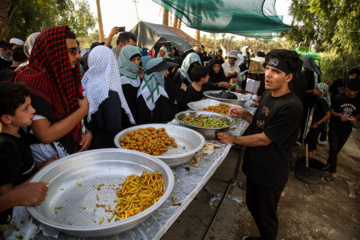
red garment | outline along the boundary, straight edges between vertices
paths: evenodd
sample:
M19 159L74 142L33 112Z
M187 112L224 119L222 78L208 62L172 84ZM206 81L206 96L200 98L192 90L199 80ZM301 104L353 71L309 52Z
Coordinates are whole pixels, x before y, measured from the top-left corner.
M71 69L66 42L65 33L67 26L55 26L46 29L39 34L34 46L29 60L29 64L25 69L18 73L14 81L25 83L31 92L32 104L35 109L37 114L47 117L53 123L64 119L79 108L78 99L82 94L80 73L78 64L75 69ZM68 134L64 137L58 140L69 154L76 152L80 149L79 143L82 137L81 130L81 122Z

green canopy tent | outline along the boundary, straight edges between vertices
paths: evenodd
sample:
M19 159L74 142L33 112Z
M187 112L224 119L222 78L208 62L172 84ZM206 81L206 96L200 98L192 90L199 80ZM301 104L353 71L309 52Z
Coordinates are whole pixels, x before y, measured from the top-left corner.
M281 17L277 15L275 8L276 0L152 0L171 12L189 27L212 33L230 33L244 36L264 38L271 38L279 36L280 32L291 30L292 26L287 25L282 22Z
M320 68L320 61L321 57L320 55L313 52L309 49L308 51L302 51L298 48L295 49L295 50L300 56L302 58L305 56L311 56L315 61Z

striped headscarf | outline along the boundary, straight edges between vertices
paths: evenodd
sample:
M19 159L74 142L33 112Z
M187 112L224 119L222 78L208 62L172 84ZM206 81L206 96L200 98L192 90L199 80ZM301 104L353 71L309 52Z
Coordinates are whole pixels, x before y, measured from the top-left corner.
M330 97L328 91L329 88L327 84L323 83L318 83L316 88L320 91L322 92L321 98L325 99L329 107L331 106Z
M38 36L31 52L28 66L22 71L18 73L14 81L25 83L29 89L31 94L32 104L36 111L36 113L49 119L52 123L57 122L65 118L74 112L79 108L78 98L82 96L82 90L80 80L79 64L78 62L75 69L71 69L65 35L65 31L70 28L66 26L53 26L42 31ZM69 154L76 152L80 149L80 142L82 137L81 128L80 122L73 130L58 141Z
M321 72L317 65L315 61L312 57L307 55L302 58L303 64L303 66L309 69L313 72L314 72L314 80L315 78L314 86L317 86L320 81L321 83Z
M119 71L121 76L125 76L131 80L136 80L138 76L139 66L140 65L135 64L130 61L130 59L136 55L139 55L141 58L141 55L137 47L135 47L131 45L128 45L123 47L121 51L118 59Z

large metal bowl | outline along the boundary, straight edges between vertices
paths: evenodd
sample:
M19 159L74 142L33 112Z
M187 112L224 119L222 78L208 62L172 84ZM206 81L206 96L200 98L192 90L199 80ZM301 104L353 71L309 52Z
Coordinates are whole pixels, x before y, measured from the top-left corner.
M39 206L32 206L27 208L31 215L43 224L57 229L62 232L75 236L82 237L102 237L117 234L135 227L147 219L158 208L168 199L172 191L174 183L174 175L171 169L164 163L158 159L152 156L138 152L120 149L103 149L88 151L71 155L54 162L37 173L31 181L34 182L44 182L49 181L47 196L44 202ZM105 212L104 208L97 208L95 204L103 204L110 205L113 210L117 203L112 201L117 197L114 189L119 187L129 175L134 174L140 175L145 170L149 173L155 171L161 172L164 183L165 194L152 206L140 213L126 219L114 222L114 219L110 222L106 219L111 216L112 212ZM96 189L99 184L104 184L99 191ZM101 225L99 223L102 217L105 219ZM61 206L64 208L56 210L55 207ZM97 193L100 197L97 201ZM86 207L86 209L79 208Z
M226 131L235 124L235 120L232 117L225 115L217 113L205 111L185 111L179 113L175 115L175 119L178 121L181 126L185 126L189 128L193 129L198 132L204 136L206 140L212 140L217 139L217 133L222 131ZM181 122L181 120L187 117L192 118L196 118L200 116L206 116L208 117L213 116L221 118L222 120L230 123L229 126L225 127L213 128L201 127L195 126Z
M238 98L236 99L229 99L214 97L213 94L217 94L221 92L221 90L213 90L209 91L205 91L203 94L208 98L216 100L222 102L224 102L237 105L243 107L247 100L248 101L251 98L248 96L233 92L232 93Z
M206 108L205 109L211 106L216 106L222 103L223 104L227 104L231 107L230 108L235 106L238 107L238 105L230 104L231 103L221 102L216 100L210 99L204 99L199 101L193 102L191 102L187 104L190 109L197 111L207 111L202 109ZM222 115L226 115L228 114L224 114Z
M157 157L171 167L175 167L184 164L193 158L196 152L200 150L205 144L205 140L203 136L194 130L179 126L171 124L144 124L125 129L117 134L114 139L114 143L118 148L122 148L120 144L120 138L124 137L127 133L132 132L138 129L143 128L153 127L157 129L160 128L164 128L170 137L174 137L174 139L178 147L174 148L172 147L167 150L164 154ZM130 151L135 151L134 149Z

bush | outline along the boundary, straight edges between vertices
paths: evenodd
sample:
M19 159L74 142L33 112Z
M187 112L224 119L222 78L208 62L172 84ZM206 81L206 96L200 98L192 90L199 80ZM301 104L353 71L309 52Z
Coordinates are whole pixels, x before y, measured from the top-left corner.
M352 68L356 67L360 68L360 56L356 55L357 54L351 55L345 55L341 56L337 54L334 52L323 52L325 53L320 53L321 57L320 63L322 74L322 81L326 83L330 86L333 81L339 78L344 78L348 71Z

